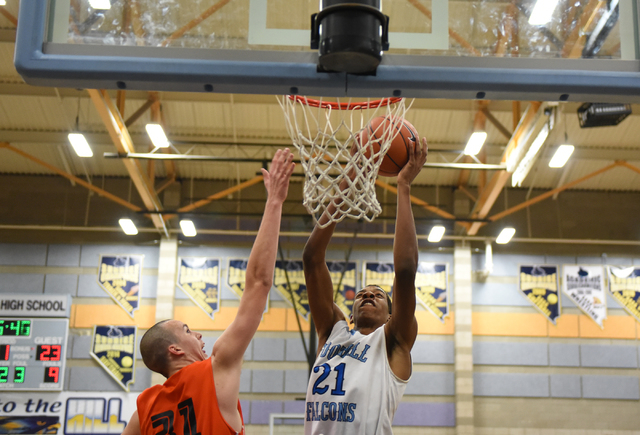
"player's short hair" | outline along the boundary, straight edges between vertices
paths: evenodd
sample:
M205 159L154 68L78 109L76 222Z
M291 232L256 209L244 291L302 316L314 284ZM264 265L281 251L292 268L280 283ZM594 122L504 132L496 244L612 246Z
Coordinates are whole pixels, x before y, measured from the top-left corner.
M168 329L165 324L170 320L164 320L157 323L148 330L143 336L140 343L140 351L144 364L152 371L159 373L168 378L169 367L168 348L171 344L175 344L178 340L174 333Z
M388 293L380 286L376 284L368 284L357 292L356 295L367 288L372 286L375 287L383 292L386 297L386 298L388 305L388 310L389 314L392 314L392 302L390 297Z

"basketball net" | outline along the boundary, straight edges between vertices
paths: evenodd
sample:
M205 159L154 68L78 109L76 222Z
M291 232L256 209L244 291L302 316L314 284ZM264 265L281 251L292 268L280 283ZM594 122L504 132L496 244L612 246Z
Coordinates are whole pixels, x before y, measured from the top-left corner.
M317 220L325 213L329 219L320 226L325 227L334 222L341 222L345 217L372 222L382 211L376 196L375 183L382 160L390 145L400 130L391 122L382 122L366 144L359 144L360 133L375 116L385 116L403 118L408 108L403 98L392 98L352 103L350 98L346 103L315 100L300 96L278 96L278 100L284 112L287 128L294 145L298 149L305 176L303 203L308 212ZM340 185L344 180L346 188L340 190ZM327 211L331 204L335 207L333 212Z

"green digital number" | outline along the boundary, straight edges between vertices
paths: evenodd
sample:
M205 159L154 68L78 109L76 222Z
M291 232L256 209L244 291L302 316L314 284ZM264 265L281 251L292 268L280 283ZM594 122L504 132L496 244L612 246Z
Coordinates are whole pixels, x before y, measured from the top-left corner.
M0 367L0 383L6 383L7 381L9 370L9 368L5 366L1 366L3 367Z
M9 325L9 329L15 332L12 335L18 336L19 334L20 325L20 321L12 321Z
M14 383L24 383L25 376L25 372L26 368L25 367L17 366L19 367L15 367L14 379Z
M30 320L26 320L21 322L21 329L22 333L19 335L28 336L30 335L30 325L31 321Z

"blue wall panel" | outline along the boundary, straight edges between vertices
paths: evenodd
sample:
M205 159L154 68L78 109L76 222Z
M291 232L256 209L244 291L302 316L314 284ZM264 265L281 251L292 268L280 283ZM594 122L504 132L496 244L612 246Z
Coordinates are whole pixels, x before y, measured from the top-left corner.
M453 372L414 372L405 390L405 394L410 395L455 395L455 382Z
M47 256L47 266L52 267L78 267L80 263L80 257L81 245L49 245Z
M418 340L415 343L411 352L412 359L414 363L435 364L454 364L454 345L453 341L430 341Z
M474 396L495 396L518 397L549 397L549 377L545 374L514 374L492 373L474 373Z
M252 393L284 393L284 371L280 370L260 370L254 369L252 372Z
M608 345L586 345L582 344L580 348L581 352L581 363L583 367L623 368L638 368L638 355L636 346Z
M476 341L473 345L473 363L479 365L513 365L536 366L548 366L547 343L524 343L502 342L490 342Z
M64 274L48 274L45 276L44 293L47 294L69 294L72 296L77 296L78 279L78 275Z
M581 377L578 375L550 375L550 381L551 397L564 398L581 398Z
M393 426L412 426L435 427L455 427L455 403L415 403L403 402L399 404L393 422Z
M285 382L284 393L306 393L307 388L308 380L309 379L307 370L287 370L285 373Z
M640 389L638 377L634 376L590 376L582 375L582 389L584 398L593 399L621 399L636 400L640 399Z
M44 266L46 262L47 245L41 244L10 244L0 243L0 265L5 266Z
M1 276L0 283L0 293L34 294L43 294L44 288L44 274L18 273L5 273L0 275Z
M576 367L580 367L580 345L576 344L571 344L549 343L549 358L551 366Z
M263 338L257 337L253 339L253 361L283 361L284 359L285 338Z

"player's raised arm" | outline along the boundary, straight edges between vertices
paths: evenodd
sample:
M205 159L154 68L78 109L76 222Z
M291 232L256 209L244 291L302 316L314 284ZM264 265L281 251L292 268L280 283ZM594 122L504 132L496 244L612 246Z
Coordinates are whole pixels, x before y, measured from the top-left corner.
M321 228L337 210L336 204L331 203L316 225L305 246L303 254L304 271L310 309L318 336L318 350L322 348L334 325L341 320L345 320L344 314L333 301L334 289L330 274L326 264L326 252L336 226L335 221L324 228ZM346 179L340 185L341 190L346 187Z
M273 281L282 211L282 207L288 193L289 181L295 165L292 161L294 156L288 149L277 151L274 157L269 171L262 169L266 190L268 195L261 224L252 249L247 265L245 289L241 300L236 318L223 334L215 343L213 353L218 364L233 364L241 362L245 351L249 344L260 322Z
M411 207L411 184L422 168L426 161L427 153L427 142L423 137L422 144L410 149L409 161L399 173L397 184L398 191L397 206L397 212L393 252L395 276L393 295L392 315L388 325L387 335L392 341L391 346L399 346L407 355L413 345L417 334L417 323L415 319L415 278L418 262L418 246L414 219ZM394 367L391 361L395 373L405 379L410 375L410 362L400 365L407 367L409 371L404 378Z

